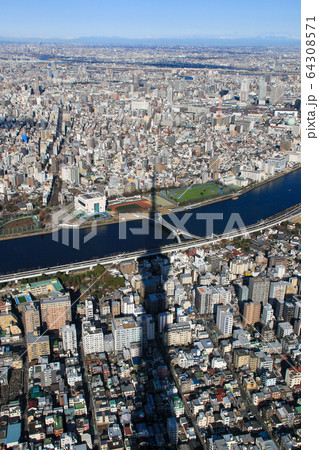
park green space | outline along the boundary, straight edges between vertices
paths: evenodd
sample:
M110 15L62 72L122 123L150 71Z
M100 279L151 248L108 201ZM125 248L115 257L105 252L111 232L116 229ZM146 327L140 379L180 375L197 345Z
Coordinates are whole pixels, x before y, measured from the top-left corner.
M206 185L202 185L186 188L175 189L167 193L168 198L175 200L179 205L192 203L194 202L207 200L213 198L230 193L232 190L226 187L213 184Z

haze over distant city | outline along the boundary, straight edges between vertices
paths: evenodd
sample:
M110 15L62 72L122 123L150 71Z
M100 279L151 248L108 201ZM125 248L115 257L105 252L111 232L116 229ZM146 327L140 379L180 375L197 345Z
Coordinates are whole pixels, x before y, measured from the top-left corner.
M0 256L0 449L123 450L147 449L188 450L258 449L279 450L301 448L301 373L310 373L311 401L316 393L313 366L301 370L301 345L309 349L312 362L314 336L305 346L301 322L301 296L309 306L315 321L316 272L306 284L312 288L307 297L301 293L301 219L301 154L306 152L311 165L317 170L316 160L304 147L304 137L317 142L316 116L319 95L315 91L317 76L316 24L319 19L313 13L300 19L300 0L122 0L13 0L0 1ZM316 170L306 177L312 189L307 197L309 210L314 210ZM308 233L314 255L316 227ZM317 422L309 431L312 449ZM318 327L314 326L308 327L313 336Z
M0 27L1 31L0 40L25 39L37 38L44 39L65 39L69 40L81 38L81 42L110 42L130 39L147 41L156 40L169 43L175 40L186 43L193 41L216 44L217 42L243 45L251 43L298 44L300 37L300 16L299 1L295 0L270 1L256 4L253 0L219 2L214 0L201 0L196 2L188 0L176 0L172 2L165 0L151 3L147 0L138 0L134 2L123 0L116 2L97 0L90 2L78 0L47 2L15 0L13 9L10 0L2 0L1 5Z

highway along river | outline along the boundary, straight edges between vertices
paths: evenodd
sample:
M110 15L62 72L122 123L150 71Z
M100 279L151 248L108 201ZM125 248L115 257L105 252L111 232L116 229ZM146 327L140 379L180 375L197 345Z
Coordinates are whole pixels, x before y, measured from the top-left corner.
M162 239L155 239L154 232L154 227L150 224L150 233L135 234L133 229L141 229L141 220L127 222L126 239L119 239L120 227L119 223L96 227L96 235L84 243L85 238L91 229L84 229L76 230L75 233L79 233L79 249L72 247L74 230L60 230L58 234L58 242L52 239L52 234L45 234L15 239L0 241L0 274L10 273L77 262L125 252L130 252L142 249L149 249L177 242L168 238L170 231L163 229ZM185 224L186 231L198 236L206 236L206 220L196 218L196 214L210 213L214 219L213 226L213 234L219 234L224 232L232 214L236 214L233 218L240 217L245 226L253 224L258 222L299 203L301 199L301 170L297 170L257 188L249 191L241 196L236 200L231 199L185 211L185 213L192 213ZM63 245L62 240L62 233L69 235L69 245ZM183 223L183 211L175 215ZM222 214L222 218L217 218L216 214ZM239 226L235 222L234 229ZM173 222L166 216L167 221Z

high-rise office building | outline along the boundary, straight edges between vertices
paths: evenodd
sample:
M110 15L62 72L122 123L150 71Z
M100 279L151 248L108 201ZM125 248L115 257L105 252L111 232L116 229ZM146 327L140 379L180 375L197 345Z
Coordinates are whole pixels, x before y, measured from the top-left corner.
M214 314L217 304L226 304L230 302L231 298L231 292L222 287L218 286L207 286L203 285L205 286L200 286L196 288L195 295L195 306L199 314Z
M167 298L165 293L159 293L153 292L148 295L148 297L145 302L146 310L150 313L154 315L159 314L157 313L162 312L166 309L167 305ZM152 292L155 287L155 282L152 280L146 280L143 284L145 289L151 288ZM149 283L147 282L150 281Z
M237 289L238 300L242 302L248 300L248 295L249 291L248 286L244 285L239 285Z
M281 281L275 281L270 283L269 293L269 297L270 301L273 301L274 299L279 300L283 300L285 299L286 289L287 286L285 282Z
M39 311L34 307L36 306L32 305L26 304L22 312L22 320L24 328L24 331L25 335L29 332L34 333L40 326L40 316Z
M246 302L244 306L243 321L244 326L250 325L254 325L255 323L259 322L261 310L261 304L259 304L252 302Z
M141 314L137 319L137 323L142 326L143 335L142 338L142 343L146 343L155 339L155 322L153 316L150 314Z
M196 288L195 297L195 306L199 314L210 314L212 311L212 294L211 290L209 286L201 286Z
M250 85L249 80L245 79L241 82L240 95L240 100L247 103L249 95L249 91Z
M266 82L262 80L259 84L258 87L258 101L260 105L265 105L266 101L267 91L267 84Z
M294 318L295 306L292 302L285 302L283 308L283 317L284 321L289 322Z
M269 288L270 282L269 280L261 277L256 277L258 278L251 277L249 281L249 286L248 299L254 302L255 303L261 303L265 306L268 302Z
M220 158L215 157L211 157L209 160L209 169L212 173L217 172L218 172L220 164Z
M272 105L283 102L284 94L285 89L283 85L276 85L278 86L273 86L271 87L269 103Z
M210 140L206 141L205 146L205 153L210 155L213 156L212 142L213 141Z
M282 320L283 316L284 300L280 300L276 299L274 303L274 306L275 316L277 320Z
M42 326L49 330L61 330L63 326L70 322L71 322L71 300L69 294L65 295L61 295L53 293L45 298L41 299L40 307L41 311L41 318Z
M294 311L294 319L299 320L301 317L301 300L300 302L299 300L294 303L295 308Z
M170 105L174 104L173 103L173 89L170 85L167 89L167 103Z

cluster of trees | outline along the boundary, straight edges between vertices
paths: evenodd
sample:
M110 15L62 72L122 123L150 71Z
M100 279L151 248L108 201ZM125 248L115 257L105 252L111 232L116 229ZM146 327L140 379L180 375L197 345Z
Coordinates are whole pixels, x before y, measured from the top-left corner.
M125 281L123 277L115 276L110 273L102 265L98 265L91 270L85 272L71 273L68 274L59 272L53 276L44 274L39 277L21 280L22 284L30 283L38 281L43 281L54 278L58 278L65 287L69 289L78 290L82 285L89 288L92 284L91 292L99 298L104 294L105 288L114 289L125 286Z
M288 221L284 221L286 222L282 222L279 227L282 230L288 232L293 235L297 236L300 234L301 228L301 224L297 222L293 224L295 225L294 229L288 229L287 226L292 224Z
M240 248L245 252L249 252L251 248L251 240L249 239L241 238L239 237L233 240L233 245Z
M124 278L112 275L103 266L99 264L91 270L84 272L76 273L72 274L58 273L56 275L65 286L70 287L79 287L84 284L88 286L96 280L98 280L97 284L105 289L107 287L113 289L125 286ZM95 291L95 284L93 288Z

